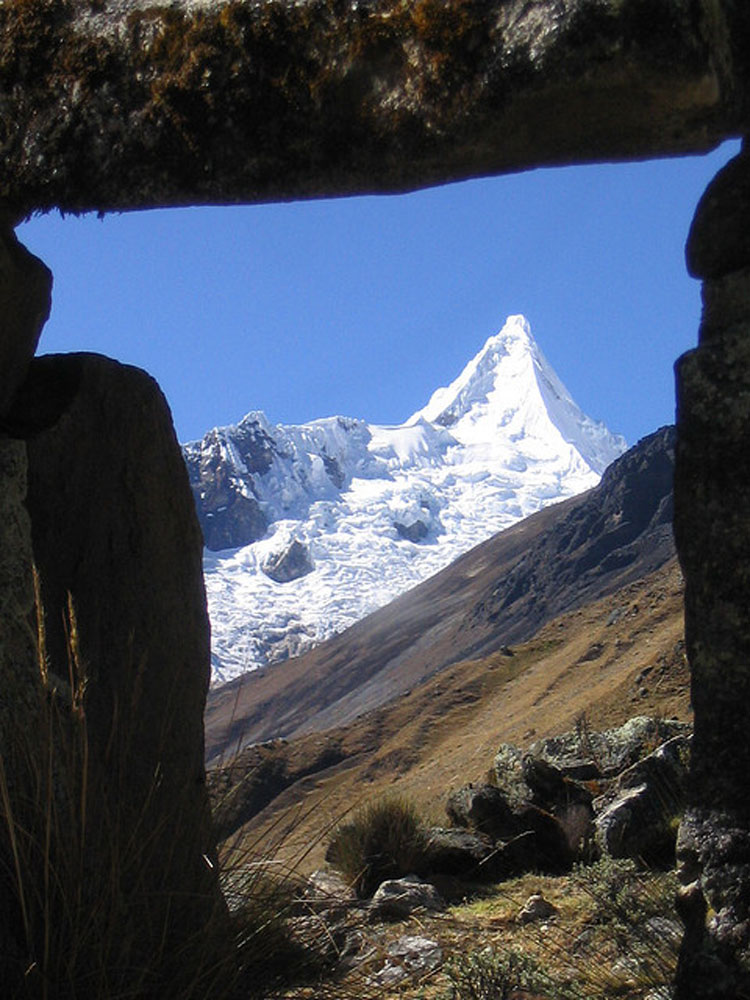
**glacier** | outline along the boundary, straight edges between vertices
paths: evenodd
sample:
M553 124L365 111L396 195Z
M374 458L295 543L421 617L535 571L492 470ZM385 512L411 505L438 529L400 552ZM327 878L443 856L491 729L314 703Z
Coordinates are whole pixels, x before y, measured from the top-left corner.
M297 654L344 629L446 566L463 552L542 507L594 487L606 467L627 448L624 439L582 413L537 346L525 317L512 315L449 386L437 389L426 405L400 426L377 426L353 418L331 417L296 426L271 424L260 410L248 413L239 424L213 430L201 440L183 445L199 507L201 492L199 470L210 460L237 494L258 507L265 532L255 541L235 548L204 552L204 572L212 631L212 683L217 684ZM253 441L255 460L248 460L248 440Z

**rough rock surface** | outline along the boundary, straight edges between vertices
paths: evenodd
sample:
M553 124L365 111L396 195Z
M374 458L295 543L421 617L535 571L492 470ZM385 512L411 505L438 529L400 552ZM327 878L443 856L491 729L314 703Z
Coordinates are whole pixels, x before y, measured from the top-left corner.
M405 919L417 910L439 911L445 908L445 904L435 886L415 875L410 875L403 878L388 880L382 883L374 893L370 906L371 916L378 919L399 920Z
M48 268L25 248L10 231L4 231L0 224L0 417L7 411L18 388L25 377L29 362L33 356L44 324L48 318L51 306L52 275Z
M107 210L192 203L247 201L398 190L537 165L705 150L736 131L743 114L747 53L739 39L748 19L740 0L718 3L689 0L497 0L466 0L448 5L440 0L354 2L231 0L121 3L116 0L11 0L0 7L0 129L4 163L0 199L15 219L34 209Z
M499 854L492 839L484 835L460 829L447 829L439 827L429 828L426 850L426 866L429 871L479 880L495 878L503 866L499 863Z
M278 583L290 582L312 572L313 565L308 546L298 540L294 540L282 551L273 555L262 567L263 572L271 579Z
M472 828L495 839L510 839L517 831L515 815L506 797L498 787L487 784L469 784L451 792L446 803L446 813L453 826Z
M615 857L632 857L660 863L672 859L675 837L675 821L685 808L690 725L674 720L636 716L620 727L600 732L591 730L582 722L576 730L538 741L525 752L510 744L501 745L495 759L496 789L468 786L449 796L448 811L453 820L470 827L481 821L483 830L508 843L503 848L503 858L514 871L537 869L560 871L591 853L594 839L599 850Z
M0 584L0 676L2 680L2 696L0 700L0 751L8 763L13 741L8 738L16 726L33 726L41 688L41 679L36 649L36 634L34 622L34 589L32 575L31 527L24 503L26 492L26 451L24 443L0 437Z
M648 863L673 862L677 830L676 821L685 811L687 774L690 754L690 739L683 736L676 736L630 767L619 776L608 802L596 803L596 838L602 852L616 858L625 857L644 860Z
M688 257L703 278L704 308L698 348L683 356L677 364L678 428L675 479L675 535L686 579L685 622L695 720L688 809L678 841L685 938L678 980L678 997L750 996L750 802L747 795L747 777L750 772L750 741L747 736L747 713L750 702L750 619L747 598L750 588L750 465L747 458L750 439L750 246L746 238L750 162L745 154L723 171L705 195L689 236ZM718 256L707 253L712 239L718 235L732 251ZM733 187L736 192L737 212L728 211ZM708 908L714 914L706 926Z
M438 942L420 935L403 935L388 945L386 961L382 968L371 977L371 982L381 988L394 987L409 978L421 979L440 966L442 962L442 950Z
M518 922L523 924L533 922L539 920L548 920L553 917L559 912L555 906L543 897L542 893L537 893L530 896L517 915Z
M219 431L215 430L205 435L199 451L186 453L185 457L205 546L212 551L242 546L257 540L263 536L268 526L267 520L254 496L232 476L232 465L226 454L226 444ZM235 445L241 449L241 457L251 471L263 472L269 467L271 442L259 427L243 423L244 435Z
M141 372L95 355L47 356L34 361L14 408L21 413L40 396L48 402L47 427L38 426L28 441L29 483L27 505L31 519L34 558L39 572L50 670L61 677L69 677L69 648L75 653L74 687L84 706L90 754L92 821L96 828L132 840L140 828L153 830L147 854L139 856L138 879L149 884L149 910L143 921L144 935L195 930L207 920L218 903L217 885L204 857L213 855L212 835L203 767L202 713L209 676L208 626L201 574L201 540L184 466L164 400L153 380Z

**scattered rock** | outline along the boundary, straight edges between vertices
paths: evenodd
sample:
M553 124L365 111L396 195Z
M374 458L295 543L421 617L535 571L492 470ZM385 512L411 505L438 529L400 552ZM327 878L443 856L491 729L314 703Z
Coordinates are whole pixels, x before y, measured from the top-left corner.
M302 912L328 913L355 908L360 903L352 886L348 885L341 876L334 872L326 870L315 870L306 880L296 895L295 909Z
M262 569L266 576L278 583L286 583L300 578L310 573L314 568L308 546L298 540L294 540L282 551L273 555L263 564Z
M543 894L538 893L530 896L517 916L517 921L523 924L540 920L548 920L558 914L558 909L552 904L544 898Z
M446 905L434 885L413 874L404 878L388 880L382 883L373 895L370 906L370 913L373 918L387 920L403 920L417 910L441 911Z
M429 527L421 520L416 520L408 524L398 521L394 521L394 526L397 532L400 537L415 543L423 540L429 534Z
M406 935L397 939L387 947L387 959L382 969L369 978L378 986L394 986L408 978L420 977L439 968L442 963L443 953L438 942L426 937L413 935Z

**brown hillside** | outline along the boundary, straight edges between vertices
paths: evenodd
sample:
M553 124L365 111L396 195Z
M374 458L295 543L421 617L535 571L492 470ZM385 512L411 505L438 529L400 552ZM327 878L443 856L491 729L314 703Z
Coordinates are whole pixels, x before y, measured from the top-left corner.
M475 547L438 574L305 655L243 677L210 692L206 715L206 748L208 761L253 743L341 726L411 691L438 673L498 652L508 643L526 642L555 617L610 594L658 569L673 558L672 519L673 428L664 428L646 438L609 467L597 488L537 513Z
M244 831L256 838L273 829L277 835L288 825L284 850L289 857L307 851L305 867L322 862L324 831L357 802L392 790L408 795L426 815L442 821L445 796L451 787L482 779L491 766L497 746L504 741L526 746L536 739L570 729L584 712L593 728L613 726L636 714L657 714L690 719L688 672L683 650L682 577L675 559L669 565L595 602L561 616L544 626L532 640L481 659L458 662L386 705L360 716L349 725L247 748L220 779L218 768L212 780L224 794L241 774L247 778L231 797L232 806L224 815L223 833L247 819Z

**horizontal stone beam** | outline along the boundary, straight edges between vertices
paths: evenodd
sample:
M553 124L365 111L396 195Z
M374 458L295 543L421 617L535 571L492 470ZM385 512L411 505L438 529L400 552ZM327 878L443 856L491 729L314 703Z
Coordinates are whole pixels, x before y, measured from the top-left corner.
M181 0L160 4L142 0L5 0L0 5L0 215L12 222L36 210L105 211L188 204L252 202L406 190L464 178L555 164L703 152L742 129L744 90L737 20L747 21L743 0L246 0Z

